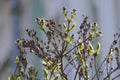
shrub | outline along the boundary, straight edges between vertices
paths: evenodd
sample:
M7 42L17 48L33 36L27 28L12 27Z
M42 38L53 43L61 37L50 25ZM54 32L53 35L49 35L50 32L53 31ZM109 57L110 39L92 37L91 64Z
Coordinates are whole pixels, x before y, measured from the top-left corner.
M53 20L49 20L36 17L36 24L37 22L39 28L45 35L46 40L41 39L37 36L37 32L33 29L26 29L25 31L29 37L30 39L21 38L21 39L16 40L16 45L18 49L19 54L16 58L16 67L15 71L12 75L8 77L8 80L39 80L41 79L36 77L39 71L34 67L36 66L28 65L27 59L26 55L31 53L35 55L39 58L42 59L42 68L44 76L44 80L68 80L69 74L74 72L72 80L82 80L80 79L87 80L100 80L98 79L105 80L113 80L119 77L120 75L120 74L112 76L115 72L119 71L120 65L120 54L119 56L120 50L119 51L120 43L120 33L116 33L114 36L115 40L112 43L109 49L108 53L98 67L96 63L97 59L97 56L99 56L101 52L100 53L101 48L100 43L98 40L102 35L102 31L99 31L99 27L96 22L91 23L88 21L88 17L83 15L83 20L79 27L78 31L75 34L75 31L72 35L71 32L76 27L76 23L73 20L76 15L76 9L73 9L70 15L69 15L67 10L63 6L63 14L65 17L66 22L62 24L56 24ZM114 67L110 64L114 63L112 62L116 63L116 67Z

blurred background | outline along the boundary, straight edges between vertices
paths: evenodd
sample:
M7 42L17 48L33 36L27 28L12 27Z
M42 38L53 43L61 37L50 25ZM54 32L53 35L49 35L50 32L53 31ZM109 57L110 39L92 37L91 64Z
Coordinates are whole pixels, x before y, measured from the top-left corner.
M64 21L64 18L61 11L63 6L65 6L69 11L76 7L77 10L77 17L75 17L74 21L79 25L82 21L83 17L82 16L83 14L89 16L89 20L92 21L98 22L100 28L103 33L103 36L101 40L102 46L102 54L100 58L99 56L99 62L101 59L101 57L104 57L104 54L109 52L107 52L111 43L113 39L113 34L117 32L120 32L120 0L0 0L0 80L7 80L7 77L14 72L15 64L15 57L18 53L16 47L14 43L16 39L23 37L26 37L25 32L24 32L26 28L33 28L37 30L37 26L35 22L35 18L38 17L39 17L56 20L56 21L61 23L62 22ZM37 58L33 56L28 59L33 63L39 67L41 66L37 60L36 62Z

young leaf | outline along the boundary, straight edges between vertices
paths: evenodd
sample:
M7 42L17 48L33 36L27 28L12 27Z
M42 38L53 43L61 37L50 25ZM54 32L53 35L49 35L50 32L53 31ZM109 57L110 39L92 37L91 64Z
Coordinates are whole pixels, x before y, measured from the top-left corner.
M96 51L97 55L99 54L100 50L100 42L97 43L97 47Z
M70 26L69 31L73 30L76 25L76 23L73 23L71 27Z
M48 76L48 70L45 68L43 68L43 72L46 79Z
M74 40L74 35L71 35L69 44L72 44L73 38Z
M42 31L45 27L46 23L45 19L36 18L36 21L39 26L39 27Z
M71 17L67 17L66 19L68 23L72 22L72 18Z
M44 65L48 64L43 60L42 63Z
M92 27L92 31L95 31L97 28L98 24L95 22L90 26Z
M100 50L100 43L98 41L97 46L97 48L96 49L92 55L93 56L95 57L99 54Z
M16 62L15 60L16 64L19 64L20 61L18 55L16 58Z
M83 52L84 46L84 44L80 39L78 43L79 44L78 47L81 53L82 50Z
M112 57L112 56L113 51L111 47L107 56L108 59Z
M64 22L63 27L64 31L67 32L68 31L67 28L66 24Z
M21 80L21 79L20 75L19 78L18 76L16 80Z
M69 38L67 37L68 38L63 38L65 39L63 40L69 44L71 44L71 42Z
M60 76L61 75L56 75L54 79L52 80L58 80L58 79Z
M8 78L8 80L14 80L14 78L11 74Z
M92 30L89 34L89 37L92 39L94 39L95 35L93 31Z
M66 80L64 76L62 75L61 74L61 79L64 80Z
M88 50L90 52L90 56L91 54L93 56L95 52L93 47L91 43L89 43Z
M67 14L68 12L64 6L63 9L63 13L66 18L67 16Z
M69 44L72 44L73 38L74 40L74 35L72 35L69 39L68 34L65 33L64 37L63 35L63 40Z

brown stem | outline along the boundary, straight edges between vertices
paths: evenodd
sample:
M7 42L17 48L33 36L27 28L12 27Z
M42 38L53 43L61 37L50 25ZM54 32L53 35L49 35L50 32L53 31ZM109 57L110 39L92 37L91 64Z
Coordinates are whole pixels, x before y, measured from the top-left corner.
M74 80L76 80L77 75L80 67L80 65L78 65L76 73L75 72Z
M120 74L119 74L112 79L113 80L117 79L116 78L120 77Z
M68 30L70 26L70 22L68 22Z
M60 54L60 58L61 66L60 71L61 69L61 75L67 80L67 76L64 72L63 67L63 54Z
M106 57L101 64L98 69L94 75L91 80L93 80L98 73L102 66L105 61L106 61L107 57L106 55Z
M50 39L50 38L45 31L44 29L43 31L46 35L48 39L51 43L55 49L58 54L59 54L59 53L58 49Z
M17 71L17 67L19 66L16 66L15 68L14 75Z
M94 57L94 61L95 71L97 74L96 73L97 77L97 80L99 80L97 69L96 62L96 57Z
M60 52L64 53L66 50L68 46L68 42L67 44L65 41L61 44L64 45L62 47L62 51Z
M114 70L112 70L110 74L106 76L103 80L106 80L109 76L110 75L115 72L115 71L119 69L117 66Z
M71 59L66 65L64 69L63 70L64 72L65 70L71 62L75 60L76 59Z
M50 79L48 80L51 80L52 76L52 72L50 75Z
M80 45L77 45L75 46L63 55L64 56L68 54L73 50L79 46Z

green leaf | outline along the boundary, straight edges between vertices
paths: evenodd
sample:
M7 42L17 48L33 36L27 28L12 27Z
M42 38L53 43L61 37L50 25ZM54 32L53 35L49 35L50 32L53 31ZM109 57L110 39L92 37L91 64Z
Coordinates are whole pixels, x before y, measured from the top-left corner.
M80 60L81 58L81 53L77 53L79 54L75 56L76 61L77 60ZM79 52L79 51L78 50L78 52Z
M36 21L39 26L39 27L42 31L45 27L46 25L46 23L45 19L40 18L42 19L38 18L36 18Z
M92 31L95 31L97 28L98 24L95 22L90 26L92 27Z
M100 43L98 41L97 46L96 50L95 51L91 43L89 44L88 51L91 53L89 54L95 57L99 54L100 50Z
M66 80L64 76L61 75L61 79L64 80Z
M8 78L8 80L14 80L14 78L11 74Z
M69 44L72 44L73 38L74 40L74 35L71 35Z
M111 47L107 56L107 58L111 58L112 56L113 51Z
M64 22L63 27L64 31L67 32L68 32L68 30L66 24Z
M52 74L53 74L58 71L58 69L62 68L61 67L61 63L57 63L57 67L56 65L55 67L56 64L52 65L52 68L50 70Z
M94 39L95 35L93 31L92 31L90 32L89 33L89 37L92 39Z
M46 79L48 76L48 70L45 68L43 68L43 72Z
M70 43L70 39L67 37L68 38L64 38L64 41L68 43Z
M67 16L67 14L68 12L64 6L63 9L63 13L66 18Z
M91 54L93 56L95 52L93 47L91 43L89 43L88 50L90 52L90 56Z
M58 76L57 75L54 79L54 80L58 80Z
M97 55L99 54L100 50L100 42L97 43L97 47L96 51Z
M41 61L43 65L44 65L48 64L43 60L44 61Z
M15 60L16 64L19 64L20 61L18 55L16 58L16 62Z
M71 27L70 26L69 31L73 30L76 25L76 23L73 23Z
M61 75L56 75L54 79L52 80L58 80L60 76Z
M72 22L72 18L70 17L66 17L66 19L68 23Z
M21 80L21 79L20 75L19 78L18 76L16 80Z
M72 44L73 38L74 40L74 35L72 35L69 39L68 34L65 34L63 37L64 41L68 43L68 44Z
M86 78L86 74L84 73L86 73L85 68L86 67L82 65L81 67L81 71L84 77L85 78Z
M45 19L41 19L40 25L40 29L42 29L42 31L45 27L46 23Z
M56 72L56 68L54 67L51 69L50 70L51 74L54 74Z
M81 63L84 68L85 66L85 60L84 62L83 58L81 58Z
M79 47L80 53L84 48L84 43L83 42L79 40L79 44L78 49Z

